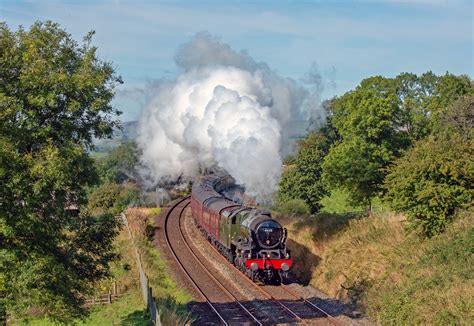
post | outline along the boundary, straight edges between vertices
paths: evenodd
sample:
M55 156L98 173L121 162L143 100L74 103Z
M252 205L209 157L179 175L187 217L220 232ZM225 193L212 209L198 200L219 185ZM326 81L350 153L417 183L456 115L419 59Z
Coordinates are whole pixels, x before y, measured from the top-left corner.
M118 281L114 280L113 287L113 294L116 295L117 295L117 282Z

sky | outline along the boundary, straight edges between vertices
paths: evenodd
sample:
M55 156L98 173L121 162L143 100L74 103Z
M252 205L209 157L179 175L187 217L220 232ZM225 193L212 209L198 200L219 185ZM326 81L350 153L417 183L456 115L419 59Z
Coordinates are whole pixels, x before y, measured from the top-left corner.
M474 76L473 1L422 0L404 1L389 0L371 1L140 1L18 1L0 0L0 21L5 21L12 30L21 25L27 28L36 20L51 20L57 22L79 41L89 30L95 30L94 44L99 48L99 57L113 63L125 83L118 88L115 104L123 111L122 121L136 120L145 101L143 91L151 81L163 78L174 78L179 72L174 62L174 55L179 46L188 41L197 33L206 31L237 50L244 50L257 61L265 62L280 75L298 80L303 78L316 69L321 73L325 87L322 98L330 98L355 88L362 79L375 75L393 77L402 72L422 73L430 70L438 74L450 73Z

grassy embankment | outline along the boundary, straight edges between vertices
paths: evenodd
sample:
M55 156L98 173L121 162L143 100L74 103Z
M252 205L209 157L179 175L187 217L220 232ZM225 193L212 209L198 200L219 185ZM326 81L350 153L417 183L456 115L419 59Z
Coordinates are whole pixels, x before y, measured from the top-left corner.
M162 321L164 325L173 325L184 324L192 319L187 309L187 303L193 298L187 293L178 287L174 280L168 275L167 265L162 259L159 252L152 243L153 238L155 231L154 219L159 213L159 209L155 208L150 209L144 208L129 208L126 212L132 232L136 240L141 254L142 262L159 309L161 312Z
M370 216L365 216L360 212L350 213L354 208L347 205L343 194L337 194L324 200L326 212L320 212L315 217L297 218L280 217L289 231L290 239L289 244L293 251L293 257L298 263L297 269L300 277L316 287L334 296L357 305L373 320L384 325L474 325L474 215L472 211L459 214L456 219L443 234L429 239L423 239L414 234L407 233L403 226L404 218L382 210Z

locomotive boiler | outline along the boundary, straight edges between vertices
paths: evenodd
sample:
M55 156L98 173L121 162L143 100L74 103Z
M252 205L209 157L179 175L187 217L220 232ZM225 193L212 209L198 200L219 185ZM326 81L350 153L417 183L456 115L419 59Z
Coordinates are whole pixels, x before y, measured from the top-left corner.
M287 232L277 221L273 219L269 211L243 205L238 202L232 200L226 196L227 191L235 186L235 180L228 174L221 172L206 176L195 182L192 189L191 202L192 215L196 224L200 228L211 244L233 264L253 280L260 280L267 283L279 283L287 277L287 273L292 265L292 260L286 246Z

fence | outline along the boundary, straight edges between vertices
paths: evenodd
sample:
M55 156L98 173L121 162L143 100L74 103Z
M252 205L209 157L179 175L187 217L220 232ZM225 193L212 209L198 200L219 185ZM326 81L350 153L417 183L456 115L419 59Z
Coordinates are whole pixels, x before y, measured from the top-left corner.
M141 263L141 259L140 254L136 245L135 240L131 231L129 225L126 215L123 213L121 213L121 217L123 222L126 227L130 237L135 255L136 262L139 273L140 287L143 299L147 306L153 325L157 326L161 326L160 316L158 311L152 294L152 290L150 286L149 287L149 282Z
M118 286L116 281L114 281L113 284L112 289L107 293L99 294L95 294L87 299L86 299L85 303L86 305L109 304L121 297L123 292L121 291L120 290Z

